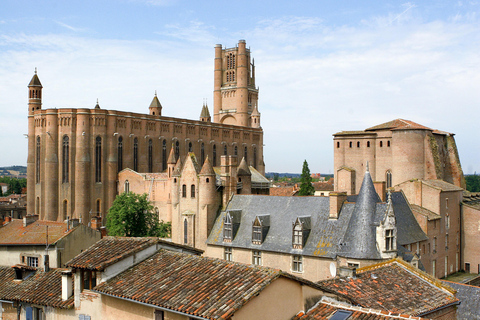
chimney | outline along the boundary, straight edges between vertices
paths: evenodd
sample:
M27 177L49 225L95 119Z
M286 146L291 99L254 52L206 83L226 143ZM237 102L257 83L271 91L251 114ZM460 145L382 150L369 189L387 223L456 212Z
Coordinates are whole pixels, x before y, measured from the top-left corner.
M386 182L384 181L376 181L378 182L374 182L374 186L375 190L380 197L382 202L384 202L386 201L385 197L386 193Z
M99 229L101 233L101 238L103 238L107 236L107 230L105 226L101 226L103 227L99 227L101 228Z
M72 288L72 272L69 270L65 270L67 271L62 271L62 301L66 301L67 300L71 297L73 293Z
M12 218L10 216L6 216L5 219L5 224L9 224L7 223L11 222Z
M50 255L46 254L44 256L44 272L48 272L50 271L49 262L49 256Z
M79 219L70 219L70 228L74 228L79 225L80 221L79 223Z
M341 277L356 278L356 269L357 268L353 267L342 266L338 268L339 276Z
M36 221L37 221L39 216L37 215L28 215L23 218L23 226L26 227L32 223Z
M329 219L338 219L339 214L343 204L347 199L347 193L345 192L330 192L329 196L330 204L330 208Z
M1 217L0 218L0 227L3 226L4 222L4 220L3 216Z
M100 229L102 226L102 217L100 216L93 216L91 220L91 228L95 230L100 230Z

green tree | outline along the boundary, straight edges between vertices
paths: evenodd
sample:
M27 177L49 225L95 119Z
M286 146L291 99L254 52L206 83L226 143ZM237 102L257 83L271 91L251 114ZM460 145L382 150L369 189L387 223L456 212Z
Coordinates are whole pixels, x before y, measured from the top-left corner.
M141 237L151 236L156 237L168 237L172 226L168 223L160 223L158 215L153 212L153 207L147 199L147 194L140 195L130 192L118 195L114 201L108 212L107 219L107 227L109 235L114 236Z
M312 184L312 180L309 169L308 164L306 160L304 160L301 177L300 183L300 189L298 195L301 196L309 196L314 194L314 188Z

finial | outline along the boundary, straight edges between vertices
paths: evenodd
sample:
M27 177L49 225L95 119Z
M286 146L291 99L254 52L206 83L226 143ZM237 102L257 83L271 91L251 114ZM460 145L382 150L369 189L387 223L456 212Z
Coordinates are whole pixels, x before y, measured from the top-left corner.
M37 74L37 67L35 67L35 74Z
M155 97L157 97L157 90L155 90Z
M205 98L205 106L207 106L208 105L207 100L209 99Z
M391 189L389 188L387 193L388 197L387 196L388 200L387 198L387 203L389 203L390 205L391 201Z
M366 167L366 172L369 172L369 163L367 160Z
M97 104L99 104L99 101L97 97Z

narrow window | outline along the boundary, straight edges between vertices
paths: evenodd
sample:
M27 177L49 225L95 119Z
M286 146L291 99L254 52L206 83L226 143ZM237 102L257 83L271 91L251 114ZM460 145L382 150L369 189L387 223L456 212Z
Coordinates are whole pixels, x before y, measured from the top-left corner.
M380 147L383 147L383 141L380 141Z
M302 256L296 255L293 256L292 271L297 272L303 272L303 261Z
M129 182L127 179L124 184L124 191L125 193L129 193L130 192L129 187Z
M224 241L231 242L232 238L232 222L230 214L226 214L224 221L224 233L223 235Z
M232 256L232 248L225 248L224 251L224 259L227 261L233 261Z
M182 197L185 198L187 197L187 188L185 184L183 185L182 186Z
M98 136L96 139L95 156L95 182L99 183L101 181L102 167L101 169L102 163L102 159L101 155L102 149L102 141L101 137Z
M188 242L188 223L187 219L184 219L184 244L187 244Z
M244 157L246 162L248 163L248 150L246 146L244 148Z
M175 159L178 160L180 156L180 150L179 141L177 140L175 144Z
M96 204L96 213L99 217L101 213L101 200L99 199L97 199Z
M293 234L293 248L300 249L302 249L303 245L303 236L302 227L300 223L298 223L294 225Z
M167 150L166 141L164 138L162 145L162 169L163 171L167 169Z
M340 148L340 142L337 142L337 148Z
M133 167L134 171L138 172L138 138L135 137L134 140L133 160Z
M67 218L68 202L66 199L63 202L63 220L66 220Z
M234 151L234 155L237 156L238 156L238 148L235 144Z
M213 145L213 152L212 163L214 167L217 166L216 159L216 145Z
M370 141L367 141L367 146L369 149L370 145Z
M389 230L385 230L385 247L386 251L389 251L394 250L394 237L393 230L391 229L387 229Z
M349 148L352 148L352 144L353 144L351 140L349 143Z
M123 168L123 139L121 136L118 139L117 152L117 172L120 172Z
M390 147L390 140L388 140L387 143L387 147Z
M256 147L254 147L253 162L253 166L256 170L257 168L257 151Z
M192 152L193 151L192 142L189 142L188 147L188 152Z
M203 165L205 161L205 151L204 144L202 141L201 148L201 164Z
M38 135L36 145L36 183L40 183L40 155L41 149L40 138Z
M191 198L195 198L195 186L193 183L191 186Z
M226 155L227 155L227 146L225 143L224 147L224 151L223 154Z
M437 239L435 236L433 239L433 253L436 253Z
M357 142L357 148L361 147L360 146L360 142L358 140Z
M148 172L153 172L153 143L152 139L149 139L148 146Z
M69 139L68 135L63 137L62 158L62 182L64 183L68 183L69 181Z
M253 265L260 265L258 266L262 265L261 256L261 251L253 251L252 260Z
M387 188L391 188L392 186L392 174L390 170L389 169L386 173L386 186Z

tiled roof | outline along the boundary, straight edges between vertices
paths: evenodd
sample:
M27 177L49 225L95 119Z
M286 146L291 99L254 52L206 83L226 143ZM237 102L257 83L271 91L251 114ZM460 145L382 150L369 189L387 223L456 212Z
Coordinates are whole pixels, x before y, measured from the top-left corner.
M337 278L332 280L320 281L321 284L337 292L351 297L357 303L363 307L386 310L399 313L408 314L416 316L426 314L435 309L458 303L458 299L454 296L454 291L443 285L440 281L417 269L407 263L397 259L363 268L358 269L356 278Z
M209 258L163 250L159 250L156 254L111 279L96 286L93 290L100 293L148 304L209 319L228 319L234 315L236 311L257 295L273 281L280 277L284 277L307 283L303 280L275 269L228 262L219 259Z
M463 204L470 207L480 210L480 192L475 193L465 192L464 193L463 200Z
M66 301L62 301L61 294L62 296L62 277L61 272L66 269L52 269L48 272L44 272L39 270L33 272L31 276L27 277L22 281L15 281L15 272L13 268L9 267L0 266L0 300L16 301L59 308L72 308L74 303L73 296ZM72 284L73 287L73 279Z
M108 266L131 255L157 243L159 239L155 238L113 237L109 236L102 239L66 263L66 267L94 270L102 270Z
M47 225L48 227L48 243L53 244L69 233L73 231L74 227L67 232L67 224L62 222L46 221L40 220L33 222L25 227L23 225L23 219L13 219L12 221L0 228L0 245L46 245L46 239Z
M480 287L472 286L464 284L448 281L441 281L457 291L456 297L460 300L461 304L457 308L457 320L471 320L480 319Z
M299 189L294 186L279 186L275 187L271 187L269 192L270 196L293 196L298 190Z
M334 189L334 187L332 183L328 182L313 182L312 184L316 192L317 191L333 191Z
M364 308L356 306L347 305L343 303L337 303L334 301L330 301L323 299L305 313L301 313L292 318L292 320L329 320L335 313L344 311L351 312L350 316L346 319L350 320L363 319L373 320L394 319L412 319L420 320L423 318L413 317L409 315L403 315L395 313L368 308Z
M410 204L410 206L413 212L417 213L426 217L429 221L441 219L441 217L439 214L435 213L432 211L418 205L412 204Z
M442 180L423 180L424 183L431 186L441 189L443 191L463 191L463 189L450 183L446 182Z
M433 130L429 128L409 120L400 119L396 119L382 124L371 127L366 129L366 131L371 131L389 129L394 129L392 130L398 129L402 130L407 129L414 129L431 130Z
M334 134L334 136L347 135L375 135L375 133L372 133L361 130L356 130L358 131L342 131Z

